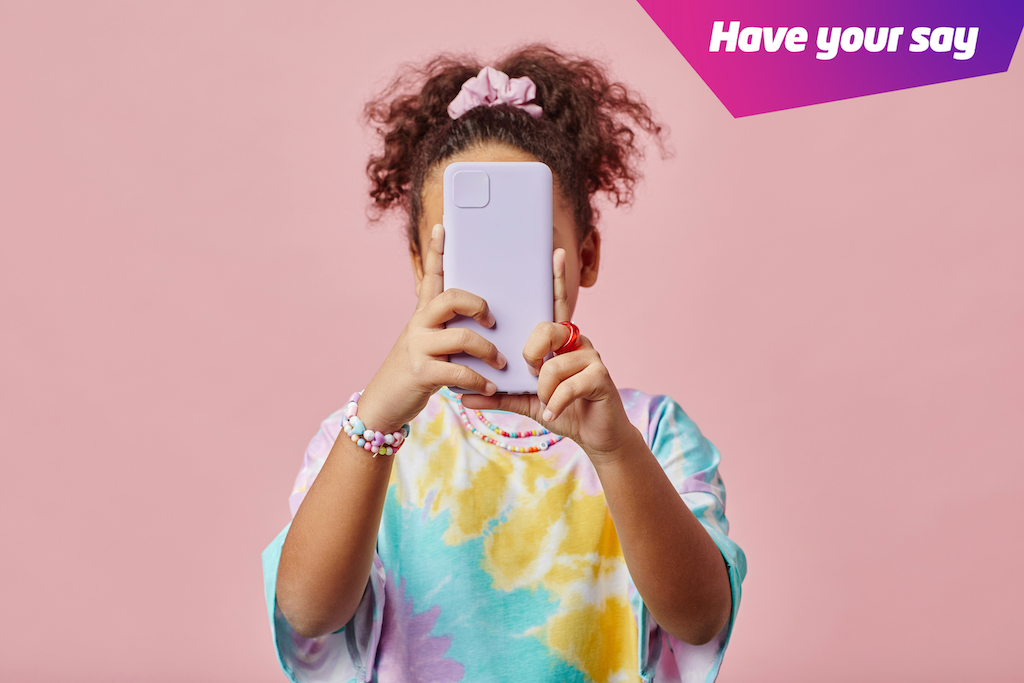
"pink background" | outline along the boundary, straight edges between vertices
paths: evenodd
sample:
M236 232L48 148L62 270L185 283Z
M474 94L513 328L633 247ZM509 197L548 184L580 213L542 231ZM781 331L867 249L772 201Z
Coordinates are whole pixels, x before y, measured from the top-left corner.
M582 298L577 317L621 385L675 396L723 453L733 535L747 551L750 575L721 681L1009 680L1024 668L1021 563L1024 402L1024 211L1024 71L1003 74L734 121L634 0L522 0L513 11L481 2L440 3L180 2L0 2L0 448L2 602L0 679L22 681L280 681L263 604L259 553L288 520L287 497L305 446L321 419L370 378L415 305L404 246L396 224L367 228L364 165L370 139L356 122L362 103L406 60L419 60L440 49L477 48L486 56L518 41L541 39L606 59L617 77L644 93L671 130L674 159L650 154L634 210L604 212L604 274ZM352 305L386 312L361 331L343 320Z

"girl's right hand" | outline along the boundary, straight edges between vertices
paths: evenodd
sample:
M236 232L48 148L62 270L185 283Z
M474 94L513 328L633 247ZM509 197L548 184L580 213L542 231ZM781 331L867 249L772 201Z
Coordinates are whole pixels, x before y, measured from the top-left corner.
M444 385L464 387L488 396L495 394L496 385L468 367L448 362L448 355L463 352L478 358L497 369L505 367L507 361L494 345L476 332L465 328L445 328L444 324L457 315L469 316L485 327L492 327L495 322L485 300L479 296L457 289L444 290L442 259L444 239L443 225L434 226L423 260L424 274L419 284L417 308L386 359L360 398L358 415L367 427L387 433L395 431L419 414L432 394Z

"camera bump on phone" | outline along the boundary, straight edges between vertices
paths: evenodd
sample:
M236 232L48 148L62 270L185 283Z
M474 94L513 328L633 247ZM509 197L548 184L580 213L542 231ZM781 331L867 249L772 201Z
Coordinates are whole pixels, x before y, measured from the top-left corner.
M489 203L489 177L485 172L475 170L455 172L453 179L453 198L455 205L461 208L483 208Z

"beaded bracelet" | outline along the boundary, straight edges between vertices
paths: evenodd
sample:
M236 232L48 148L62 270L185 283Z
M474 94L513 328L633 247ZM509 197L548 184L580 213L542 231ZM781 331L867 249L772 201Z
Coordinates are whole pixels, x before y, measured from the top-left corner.
M374 458L378 455L392 455L397 452L410 433L410 427L408 423L402 426L401 430L386 434L366 427L356 415L361 392L356 392L350 398L344 412L345 417L342 423L342 429L357 445L372 453Z

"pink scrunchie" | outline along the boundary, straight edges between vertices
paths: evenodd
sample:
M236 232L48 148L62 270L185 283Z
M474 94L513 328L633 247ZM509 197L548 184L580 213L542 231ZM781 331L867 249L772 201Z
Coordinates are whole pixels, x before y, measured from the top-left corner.
M459 93L448 106L448 114L453 119L457 119L466 112L480 105L493 106L500 104L508 104L522 109L535 118L542 116L542 108L535 104L528 104L536 97L536 86L529 77L523 77L510 79L508 75L489 66L485 66L476 77L469 78L463 85Z

